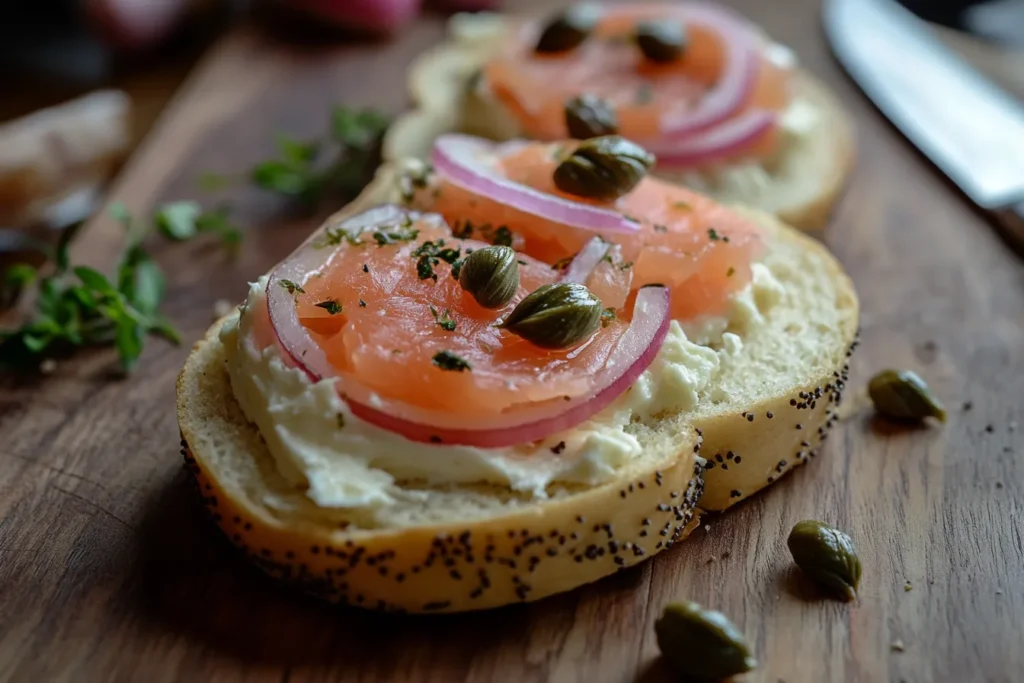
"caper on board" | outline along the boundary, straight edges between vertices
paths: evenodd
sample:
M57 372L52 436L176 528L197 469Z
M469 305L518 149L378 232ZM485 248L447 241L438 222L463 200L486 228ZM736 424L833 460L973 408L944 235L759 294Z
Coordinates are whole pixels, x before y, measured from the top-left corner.
M581 45L592 34L600 17L600 9L594 5L589 3L580 3L571 7L553 18L543 29L534 50L539 53L556 53L571 50Z
M667 63L675 61L681 57L686 47L686 36L681 24L670 22L642 22L637 26L636 39L637 45L648 60L659 63Z
M618 121L614 109L607 101L594 95L584 94L566 101L564 113L567 129L572 138L583 140L617 133Z
M556 167L553 177L556 186L562 191L578 196L602 200L614 200L630 192L643 178L655 162L655 157L640 146L620 136L610 135L585 140L565 159Z
M604 308L602 302L583 285L575 283L557 283L544 285L528 295L517 305L500 326L542 348L551 349L567 349L578 345L594 334L600 326Z
M657 642L662 655L677 674L691 678L710 680L718 680L750 671L756 667L757 663L745 638L736 626L720 612L704 608L691 600L667 605L655 625Z
M482 307L492 309L502 307L514 298L520 282L516 253L511 247L496 245L474 250L464 261L461 267L458 280L463 289L472 295Z
M869 382L868 391L876 411L884 416L900 420L923 420L928 417L933 417L943 422L946 422L946 412L942 404L933 394L925 382L915 372L903 370L886 370L874 376Z
M861 564L853 541L847 534L823 522L812 520L805 520L796 524L791 531L787 540L787 544L797 566L813 580L836 593L840 597L848 601L855 598L861 575Z

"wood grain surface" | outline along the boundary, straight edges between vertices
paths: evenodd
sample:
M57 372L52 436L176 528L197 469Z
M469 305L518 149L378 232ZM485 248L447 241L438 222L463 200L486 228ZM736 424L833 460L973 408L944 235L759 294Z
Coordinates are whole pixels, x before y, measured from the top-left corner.
M862 345L853 360L852 386L862 386L872 372L891 365L918 370L947 402L952 417L946 426L896 431L860 411L838 426L822 457L697 531L689 540L639 567L570 594L486 613L438 617L399 617L332 608L278 588L242 562L202 515L181 471L172 383L188 349L151 342L136 373L125 382L111 378L114 356L104 351L83 354L43 381L4 379L0 391L0 680L33 683L45 681L358 681L366 682L555 681L654 683L673 680L658 662L651 624L662 605L675 598L693 599L726 612L748 636L762 665L744 680L758 683L1018 681L1024 673L1024 423L1024 274L1024 267L977 212L867 103L830 57L822 37L816 1L734 3L799 52L805 65L833 85L859 124L859 169L825 239L851 272L863 300ZM372 104L395 112L405 105L404 70L412 58L442 35L441 20L424 19L393 44L296 51L242 29L213 50L165 115L115 188L115 198L138 210L161 200L197 196L195 180L202 171L238 171L271 154L273 132L322 133L330 103ZM240 300L246 284L300 242L316 221L289 216L275 199L242 189L230 195L249 234L239 259L230 262L210 243L161 246L156 253L173 279L166 311L194 341L212 321L216 299ZM851 605L824 600L793 571L784 540L791 525L803 518L820 518L848 530L860 548L864 569L861 596ZM120 229L102 217L88 226L78 251L87 261L108 264L120 240Z

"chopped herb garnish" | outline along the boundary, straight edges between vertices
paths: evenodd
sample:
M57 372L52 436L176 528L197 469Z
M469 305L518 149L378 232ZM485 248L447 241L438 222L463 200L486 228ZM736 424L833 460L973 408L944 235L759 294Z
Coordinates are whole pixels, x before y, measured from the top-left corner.
M561 441L551 448L551 452L557 455L561 453L566 447L566 441Z
M367 305L367 304L364 300L360 298L358 301L358 305L365 308Z
M420 279L438 279L434 269L442 260L453 266L453 277L458 277L456 264L461 267L459 260L461 253L461 248L446 247L443 239L432 241L426 241L416 248L411 255L417 259L417 273Z
M304 289L299 285L291 280L286 279L282 279L278 281L280 286L287 290L289 294L301 293L304 294L306 293Z
M434 355L432 359L433 365L443 370L459 372L468 371L472 370L471 365L465 360L453 352L445 350Z
M342 228L329 228L325 230L323 237L318 240L314 245L315 248L323 248L329 246L338 246L344 242L351 246L361 246L366 243L359 238L358 234L353 234Z
M687 211L692 210L692 206L688 202L682 201L676 201L671 205L677 209Z
M630 215L624 214L622 214L623 218L624 218L629 221L636 223L641 223L640 219L637 218Z
M496 229L490 241L493 245L508 246L512 246L513 240L513 234L507 226L501 226Z
M425 254L417 260L416 266L418 278L422 280L430 279L437 280L437 276L433 269L433 265L438 261L430 256Z
M453 279L457 281L460 279L462 266L464 265L465 259L458 259L451 264L451 275ZM472 252L471 250L467 250L467 254Z
M718 232L713 228L709 228L707 232L708 236L711 241L719 241L721 238Z
M453 236L460 239L468 239L473 235L474 227L470 221L466 220L464 221L457 221L452 229Z
M633 267L634 263L633 261L627 261L618 265L619 270L627 270Z
M332 316L342 313L343 307L336 299L329 299L316 304L315 305L326 310Z
M601 322L603 327L605 327L617 318L616 308L610 307L609 308L605 308L601 315Z
M411 227L411 220L409 225L402 225L376 231L372 233L372 236L379 246L391 245L399 242L415 240L419 233L419 230Z
M454 331L456 328L456 323L450 316L449 309L446 308L440 315L436 308L431 304L430 310L438 326L447 331Z
M370 271L368 265L364 263L362 266L362 269L364 273L369 273Z
M736 272L734 267L730 267L727 271L726 275L728 276L726 277L732 277L735 273Z
M667 226L660 224L653 224L653 231L660 233L666 233L668 230Z
M525 266L527 265L527 262L523 260L519 259L517 259L517 263L520 265Z
M339 429L343 429L346 423L344 413L338 412L336 416L337 425Z

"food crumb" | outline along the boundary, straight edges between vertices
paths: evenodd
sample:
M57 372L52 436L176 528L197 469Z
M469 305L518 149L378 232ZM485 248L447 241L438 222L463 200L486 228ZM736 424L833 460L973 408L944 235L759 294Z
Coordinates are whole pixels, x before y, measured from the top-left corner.
M998 481L995 483L995 487L998 489L1004 488L1002 482Z
M39 368L39 372L44 375L49 375L56 371L57 367L57 362L53 359L45 359L40 363Z
M905 652L905 646L902 640L896 638L891 644L891 649L896 652Z
M705 532L710 532L711 527L710 524L705 524L704 527Z
M904 587L904 591L906 592L910 592L913 588L911 583L910 581L906 581Z

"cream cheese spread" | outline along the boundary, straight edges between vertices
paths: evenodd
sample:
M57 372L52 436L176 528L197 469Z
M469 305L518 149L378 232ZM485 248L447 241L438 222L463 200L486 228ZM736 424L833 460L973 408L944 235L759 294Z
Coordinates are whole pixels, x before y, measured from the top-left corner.
M432 485L487 482L542 499L551 483L594 485L614 479L617 471L641 454L641 445L628 427L633 419L646 420L667 412L689 411L696 407L699 394L712 382L722 366L742 348L741 336L753 325L763 324L765 312L775 303L780 285L767 269L755 263L753 281L736 299L727 318L699 322L700 343L692 342L683 326L674 321L655 361L615 403L582 424L537 443L494 449L417 443L358 419L338 395L332 380L312 381L300 370L286 364L275 342L266 310L266 278L252 284L239 314L227 320L221 330L233 392L247 418L258 427L281 474L321 508L380 507L404 495L397 482L417 481Z

